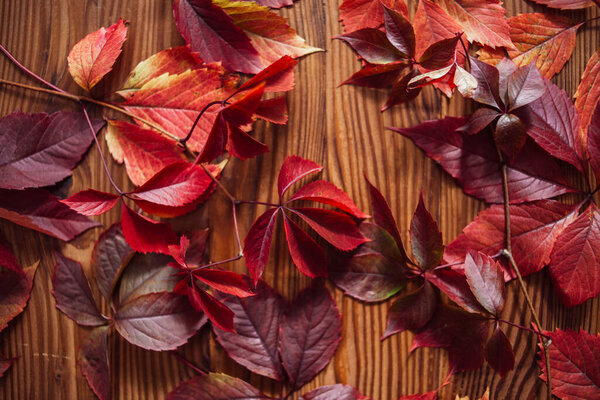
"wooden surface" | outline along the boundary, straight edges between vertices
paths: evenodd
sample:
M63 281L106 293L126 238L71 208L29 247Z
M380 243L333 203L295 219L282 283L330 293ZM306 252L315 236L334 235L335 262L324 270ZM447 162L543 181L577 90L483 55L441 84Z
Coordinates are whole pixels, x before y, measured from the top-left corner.
M369 210L366 189L362 177L363 170L388 198L406 241L409 222L422 188L427 205L439 222L447 244L485 205L464 195L454 181L409 141L384 129L388 126L412 126L424 120L467 113L470 108L458 97L450 101L429 89L409 106L396 107L382 114L378 111L388 92L337 85L360 67L354 53L345 45L330 38L342 32L338 19L338 1L299 0L294 7L280 11L310 44L328 50L302 59L297 70L297 88L288 95L290 120L286 128L258 123L255 131L270 147L271 153L246 162L235 161L228 166L222 182L240 199L275 200L275 180L278 169L285 156L293 153L320 163L325 167L323 177L341 186L364 210ZM130 21L128 39L115 69L94 91L94 96L107 97L122 84L134 65L157 51L183 43L173 23L170 0L4 0L0 2L0 41L24 64L53 83L74 93L82 93L68 74L66 58L71 47L87 33L115 22L120 16ZM56 310L50 291L54 248L82 262L88 270L92 244L102 230L93 230L66 244L1 220L0 231L9 239L24 266L41 259L28 309L0 335L0 355L21 357L0 382L0 399L94 399L76 363L78 345L87 332ZM351 384L376 400L397 399L400 395L432 390L442 382L448 370L445 350L425 349L410 354L411 333L403 333L381 343L389 302L367 306L335 290L334 294L343 315L343 340L331 365L300 392L335 382ZM114 399L161 399L180 382L194 374L168 354L142 351L114 335L109 339L112 392ZM478 396L490 385L493 399L517 399L546 398L534 356L535 338L508 328L516 354L516 368L502 380L487 367L474 372L456 375L441 394L442 399L452 399L456 393ZM545 328L581 328L594 333L599 332L599 299L568 310L562 307L546 271L525 280ZM235 255L229 203L218 193L209 203L190 216L175 220L176 228L214 227L210 249L214 261ZM278 393L281 388L276 382L251 374L227 358L206 328L181 350L190 360L250 381L268 393ZM278 229L264 278L290 299L309 282L292 265L281 233ZM0 116L18 109L32 113L78 108L69 101L0 86ZM578 36L575 53L555 82L572 96L589 57L599 46L598 30L585 27ZM89 187L110 191L110 185L102 170L97 150L93 146L74 174L70 193ZM508 289L508 303L502 317L527 326L531 320L515 282ZM1 56L0 77L16 81L35 84ZM506 0L509 16L521 12L548 11L523 0ZM261 210L247 205L241 209L240 220L243 235ZM112 172L121 187L129 187L124 168L109 160ZM597 15L595 9L584 12L561 13L580 20ZM117 210L98 218L106 227L118 218ZM241 261L231 267L240 273L246 269ZM416 1L411 0L408 7L414 12ZM102 110L93 109L93 114L100 117ZM96 300L102 298L94 287Z

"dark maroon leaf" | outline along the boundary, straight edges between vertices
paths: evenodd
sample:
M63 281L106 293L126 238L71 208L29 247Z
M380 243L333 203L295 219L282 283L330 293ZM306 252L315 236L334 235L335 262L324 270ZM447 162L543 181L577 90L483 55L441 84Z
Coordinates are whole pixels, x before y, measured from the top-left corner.
M361 395L357 389L349 385L337 384L324 386L313 390L303 395L299 400L368 400L368 398Z
M82 113L62 111L49 115L44 113L34 114L28 114L17 111L0 119L0 141L3 147L0 153L0 189L19 189L48 186L52 185L71 175L71 171L79 162L93 140L93 136L88 124ZM97 133L105 122L99 120L93 120L92 125Z
M268 152L268 147L264 144L255 139L238 127L229 125L228 134L228 143L227 147L229 152L234 156L242 160L255 157Z
M153 253L148 254L136 254L124 269L118 287L118 304L126 303L135 298L146 294L173 291L176 285L181 279L176 274L178 271L170 266L171 258L164 255Z
M480 103L488 105L498 110L502 109L502 103L499 96L499 74L498 69L484 62L474 58L470 58L471 68L470 73L474 76L478 83L477 87L473 96L474 100Z
M323 168L323 167L309 160L305 160L298 156L287 156L282 165L278 177L278 191L280 199L282 198L285 193L293 184L309 174L320 172Z
M359 70L346 80L339 85L339 86L349 84L359 86L375 88L386 88L392 86L399 79L400 73L409 65L403 62L397 62L383 65L369 65Z
M309 381L328 364L334 354L341 339L341 317L335 302L325 287L319 283L315 283L301 292L284 315L280 331L280 355L286 372L293 388L299 388Z
M279 357L278 349L279 343L279 328L285 305L283 298L263 281L259 280L256 288L256 292L254 296L241 299L233 296L224 297L223 303L234 313L234 326L236 333L225 331L216 327L213 327L217 339L230 357L253 372L281 381L285 376Z
M508 103L507 107L509 111L512 111L536 100L542 96L546 90L543 78L536 67L535 63L531 63L527 65L519 68L514 72L510 76L507 83L507 93Z
M485 311L473 294L468 284L465 276L461 273L455 270L447 268L442 269L427 271L425 275L425 278L439 289L451 300L465 310L472 313Z
M327 261L324 252L318 244L293 221L284 215L284 224L287 242L290 254L294 263L303 274L312 278L319 277L327 277Z
M419 202L412 219L410 229L412 252L418 264L425 269L430 269L440 264L443 254L443 242L441 233L439 230L436 222L424 205L422 194L420 193Z
M411 79L418 74L418 70L413 70L407 74L394 84L390 92L390 94L386 102L381 109L382 112L390 108L395 105L401 104L412 100L417 97L421 90L421 87L416 88L409 88L408 86Z
M589 158L590 164L595 175L598 180L600 176L600 106L597 106L592 116L591 122L588 128L587 145L588 150L589 154Z
M210 373L210 374L196 377L182 383L167 395L166 400L269 400L271 398L263 394L257 389L240 379L221 373Z
M23 278L25 277L23 270L12 251L9 243L0 235L0 267L3 267L16 274Z
M86 326L99 326L107 323L106 318L100 313L92 295L90 286L80 263L71 259L65 257L61 254L55 251L56 264L52 278L53 288L52 292L56 301L56 307L78 324Z
M505 303L504 292L504 275L501 267L495 261L485 254L477 252L471 252L466 255L464 266L464 270L467 281L471 290L481 305L490 313L497 316L503 308Z
M382 4L384 17L386 35L390 43L407 58L410 58L414 56L416 43L415 42L415 34L412 26L408 20L400 13Z
M503 332L497 324L495 329L485 348L485 358L492 368L503 378L506 374L506 373L514 368L515 361L512 346Z
M103 192L92 189L86 189L88 190L81 191L61 201L75 211L81 214L90 216L95 215L100 215L108 211L114 207L121 196L110 193Z
M496 123L496 127L494 133L494 139L498 147L508 158L508 160L512 162L517 156L525 144L527 138L525 128L519 118L512 114L505 113L501 115Z
M262 274L268 259L272 238L275 223L279 214L279 208L272 208L263 213L252 225L244 241L244 248L245 262L249 272L255 284Z
M82 342L78 355L78 363L80 364L82 372L90 387L100 400L106 400L110 399L110 376L107 351L107 340L108 326L100 326L93 329Z
M518 68L514 62L508 58L505 58L497 64L496 67L499 73L499 91L501 100L507 108L509 104L508 93L508 83L511 76Z
M407 57L392 45L386 36L386 34L380 30L371 28L366 28L360 30L337 36L334 38L342 40L349 44L365 61L371 64L386 64L404 60Z
M428 281L424 281L423 285L416 290L402 296L394 302L388 311L386 332L382 335L382 340L394 334L402 332L406 330L416 331L425 326L430 320L435 312L438 301L438 297L432 286Z
M19 315L23 311L27 304L33 285L33 281L39 262L39 261L32 265L23 269L24 277L7 269L0 268L0 332L4 329L12 319Z
M456 47L460 37L456 35L455 37L442 40L434 43L425 50L419 61L419 65L429 70L436 70L448 66L455 59Z
M121 217L122 229L124 236L131 248L141 253L154 252L168 254L168 246L177 243L177 237L173 231L169 224L155 221L137 213L131 209L123 202L122 205L122 213Z
M466 124L461 127L457 129L457 131L466 133L470 135L476 134L480 132L488 126L497 118L502 114L495 110L488 108L479 108L470 116Z

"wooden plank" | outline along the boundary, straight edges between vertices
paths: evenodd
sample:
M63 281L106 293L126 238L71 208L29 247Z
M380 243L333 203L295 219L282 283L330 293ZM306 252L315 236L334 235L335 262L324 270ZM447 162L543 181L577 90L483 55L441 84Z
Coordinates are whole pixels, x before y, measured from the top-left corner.
M379 113L387 92L351 87L336 87L360 66L349 47L330 38L342 32L338 19L339 1L299 0L294 7L280 11L309 43L327 51L303 58L298 68L296 89L288 95L290 120L286 128L257 123L256 134L269 145L273 152L252 161L231 161L222 181L238 198L271 201L277 197L274 190L277 171L286 154L297 154L325 165L324 177L343 187L362 209L368 209L368 198L362 178L363 170L387 196L400 225L404 241L421 190L448 243L485 205L464 195L454 182L409 141L384 129L388 126L411 126L427 119L466 114L472 107L459 99L449 100L430 90L410 104ZM169 0L6 0L0 3L0 41L24 64L53 83L74 93L82 93L68 75L66 57L71 47L87 33L114 22L120 17L130 20L129 38L114 71L94 91L94 96L107 97L118 88L134 65L157 51L183 43L176 30ZM101 230L93 230L66 244L0 220L0 230L13 245L24 266L41 259L30 303L25 313L0 335L0 353L20 358L0 382L0 399L94 399L75 362L78 346L88 330L79 327L55 309L50 292L54 248L82 262L88 273L91 248ZM343 340L332 364L301 392L321 385L339 382L356 385L362 393L383 400L434 389L442 382L448 370L446 352L429 348L409 354L412 335L405 333L381 342L389 302L369 306L343 296L337 289L334 295L343 314ZM172 387L194 375L167 353L154 353L135 348L115 335L109 339L113 398L122 399L161 399ZM534 357L536 338L508 329L510 340L515 345L517 367L502 380L487 367L475 372L455 376L440 397L451 399L457 393L478 396L490 385L493 399L546 398ZM546 271L525 280L546 329L579 327L598 333L600 300L596 299L566 311L555 294ZM227 258L236 253L228 201L219 193L209 203L191 216L175 220L178 229L212 226L211 259ZM248 380L268 393L278 394L282 389L277 383L251 374L227 358L206 329L181 350L190 360ZM293 268L279 230L264 278L290 299L310 282ZM0 90L0 116L18 109L29 112L47 112L78 107L64 100L2 86ZM573 95L588 58L600 45L596 29L587 27L578 35L575 53L555 82ZM101 168L97 150L93 148L75 172L71 192L89 187L110 191L110 185ZM527 326L531 320L516 284L511 284L503 317ZM0 59L0 77L20 82L33 83L4 58ZM522 0L505 1L509 14L549 10ZM240 229L244 233L262 209L246 205L240 207ZM123 166L110 162L111 172L121 187L130 188ZM596 10L559 13L580 20L598 15ZM112 211L98 220L106 226L118 220L118 211ZM237 272L245 272L243 261L232 266ZM409 9L414 10L417 1L409 1ZM94 116L102 116L102 110L93 110ZM94 287L95 298L101 297Z

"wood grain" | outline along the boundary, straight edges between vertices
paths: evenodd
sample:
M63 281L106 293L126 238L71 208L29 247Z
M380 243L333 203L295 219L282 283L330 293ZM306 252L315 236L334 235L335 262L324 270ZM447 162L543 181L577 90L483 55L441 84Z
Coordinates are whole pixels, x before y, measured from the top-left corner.
M244 162L234 161L227 167L223 182L238 198L274 201L277 169L287 154L297 154L325 165L324 177L345 189L361 208L368 210L368 199L362 175L364 171L389 199L406 241L409 221L422 189L427 205L441 226L447 244L485 205L464 195L449 177L409 141L384 129L388 126L412 126L424 120L467 113L472 107L457 97L451 101L428 89L410 105L396 107L382 114L378 111L386 96L386 91L336 86L360 67L355 55L347 46L330 38L342 32L338 19L339 1L299 0L293 7L280 11L309 43L327 51L303 58L297 70L297 88L288 95L290 120L286 127L258 123L255 132L273 151L257 159ZM82 93L68 74L66 57L71 47L87 33L115 22L120 17L130 20L128 40L114 71L93 91L95 96L108 98L122 83L130 70L140 61L160 50L183 43L175 28L169 0L5 0L0 3L0 42L29 68L59 86L74 93ZM0 382L0 399L94 399L75 361L79 345L86 332L56 310L50 291L54 248L80 261L88 271L92 245L101 230L93 230L66 244L1 220L0 230L13 245L20 261L27 266L41 258L29 306L0 336L0 354L21 357ZM400 395L432 390L442 383L448 369L446 352L429 348L410 353L411 334L405 333L381 342L389 302L369 306L344 296L337 289L334 296L343 314L343 340L333 362L301 392L321 385L341 382L357 386L362 393L378 400L397 399ZM133 347L114 334L109 341L113 399L161 399L181 381L194 375L170 354L149 352ZM507 329L516 352L517 367L502 380L487 367L474 372L456 375L440 396L450 400L457 393L478 398L489 385L493 399L545 399L545 394L534 355L536 342L532 336ZM545 329L581 328L596 334L600 328L599 299L568 310L561 306L546 271L525 279ZM209 203L190 216L173 221L177 230L212 226L211 259L218 260L236 254L229 202L219 193ZM180 351L196 363L249 380L269 394L286 389L268 379L253 375L227 358L206 328ZM290 299L309 283L292 265L279 229L264 278ZM18 109L29 112L50 112L60 109L78 109L74 103L45 95L0 86L0 116ZM575 54L554 81L572 96L586 63L600 43L596 26L586 27L578 34ZM101 190L111 190L96 149L92 148L73 176L71 192L91 187ZM531 318L515 283L509 285L507 306L502 317L528 326ZM15 81L33 83L4 58L0 58L0 76ZM509 15L549 9L521 0L506 0ZM240 229L244 233L262 209L246 205L240 207ZM123 167L110 162L110 170L121 188L131 188ZM580 21L598 15L596 10L559 13ZM117 210L98 218L106 227L118 220ZM244 273L243 261L231 267ZM411 0L408 8L414 11L417 1ZM102 116L103 110L93 109L94 116Z

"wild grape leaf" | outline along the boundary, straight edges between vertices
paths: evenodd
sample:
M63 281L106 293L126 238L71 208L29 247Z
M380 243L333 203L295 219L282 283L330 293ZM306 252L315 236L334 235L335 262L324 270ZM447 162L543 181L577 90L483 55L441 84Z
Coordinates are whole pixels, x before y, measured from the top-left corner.
M416 34L416 55L418 59L422 56L424 51L434 43L444 39L448 39L456 36L456 34L462 32L462 27L455 22L439 5L429 0L420 0L415 14L413 23Z
M21 266L15 256L13 252L9 243L0 234L0 267L3 267L16 274L24 278L25 275Z
M7 327L8 323L22 312L26 306L30 295L33 284L33 280L39 263L39 261L32 265L23 269L24 277L8 269L0 268L0 331Z
M580 9L592 6L594 2L590 0L531 0L539 4L543 4L549 7L561 9L566 10Z
M112 209L117 203L121 196L115 194L98 191L94 189L88 189L76 193L68 198L60 201L68 206L73 210L83 215L91 216L94 215L100 215Z
M409 65L401 61L393 63L381 65L368 65L368 64L341 83L339 86L349 84L359 86L374 88L387 88L394 85L398 80L402 71Z
M227 145L226 150L233 156L243 160L249 159L268 152L268 147L251 136L238 127L229 125Z
M499 73L498 69L480 60L470 57L471 67L471 73L478 83L477 87L473 95L473 99L478 102L492 107L498 110L502 110L502 102L500 98L499 85ZM490 110L485 108L480 110Z
M600 337L592 335L582 330L578 332L559 329L553 332L544 332L550 336L551 343L548 349L549 353L553 395L565 400L590 399L600 397L600 361L597 356L600 351ZM538 363L542 371L541 380L546 380L546 374L545 353L541 348L538 354L541 359Z
M378 65L383 65L396 62L405 61L407 56L399 51L388 39L383 31L371 28L366 28L343 35L336 36L335 39L339 39L344 41L354 49L360 57L368 63ZM414 41L414 32L413 39Z
M111 154L117 163L125 163L127 174L136 187L143 184L167 165L185 160L183 152L177 148L174 142L162 136L154 130L145 129L130 123L121 121L108 121L108 128L105 137Z
M303 230L293 221L284 214L284 227L290 255L294 263L303 274L312 278L321 277L327 277L327 260L324 252L318 244Z
M569 225L564 229L557 239L551 254L549 268L551 277L563 302L568 308L582 303L586 300L600 294L600 271L598 258L600 254L600 213L596 206L592 203Z
M445 67L453 61L455 60L456 48L461 36L454 36L452 37L438 41L427 47L418 61L419 65L424 68L430 70L436 70Z
M550 262L550 255L555 244L557 238L563 231L577 216L577 212L571 206L552 200L544 200L521 205L511 205L509 209L511 226L511 247L514 258L523 276L531 274L540 270ZM504 248L505 240L505 230L504 209L502 205L494 205L479 213L475 220L463 229L463 233L447 246L444 255L444 262L449 263L462 263L469 250L481 252L491 257L497 254ZM510 266L504 262L503 266L506 278L516 278Z
M589 155L589 162L597 180L600 175L600 107L597 107L592 117L591 122L588 128L587 137L587 148Z
M95 327L85 338L81 344L78 354L78 362L81 367L82 373L86 379L90 387L100 400L106 400L110 399L110 375L107 351L107 343L108 325Z
M187 278L181 280L174 289L174 293L181 295L186 295L189 303L194 310L202 313L217 327L226 331L234 331L233 321L234 313L230 310L214 297L202 288L199 288L189 275Z
M482 108L478 108L469 118L465 125L457 129L457 131L466 133L470 135L476 134L480 132L490 125L496 119L503 115L503 114L493 109L484 107Z
M382 337L382 340L387 338L393 334L400 333L406 330L417 331L425 326L431 319L437 307L438 301L438 297L433 287L428 281L424 281L422 285L414 291L403 295L395 301L389 309L387 315L387 324L386 329Z
M76 83L85 90L89 91L111 70L113 65L120 54L122 45L126 39L127 29L125 25L128 22L120 18L119 21L107 28L102 28L89 34L77 43L71 50L67 58L69 71Z
M169 254L168 246L178 243L177 237L169 224L162 222L158 222L144 216L134 211L122 201L122 211L121 218L123 234L128 243L133 250L144 253L151 252L155 252Z
M252 44L251 39L240 28L235 25L233 20L225 11L210 0L174 0L173 5L173 13L178 31L190 46L192 51L197 52L202 59L207 62L222 62L224 67L229 70L252 74L259 72L264 67L259 54Z
M515 362L512 346L505 334L497 324L485 348L485 357L490 366L503 378L506 374L506 373L514 368Z
M323 386L313 390L303 395L299 400L370 400L370 398L361 395L361 393L355 388L349 385L337 384L332 385Z
M313 173L320 172L323 168L323 167L309 160L305 160L298 156L287 156L280 169L278 176L278 193L280 198L282 198L286 191L295 183L306 176Z
M274 98L262 100L259 106L255 112L255 116L266 121L271 123L283 125L287 123L288 119L287 103L285 95L274 97Z
M384 23L384 15L382 5L397 11L407 19L409 18L407 6L403 0L344 0L339 8L340 14L340 20L344 26L344 31L348 33L365 28L380 28Z
M272 238L274 228L279 212L279 208L272 208L264 213L253 223L244 240L244 248L245 262L251 277L255 283L258 282L258 278L262 275L268 259Z
M290 198L286 203L296 200L305 200L316 201L324 204L328 204L336 207L358 218L364 219L368 217L368 215L364 214L354 203L347 194L332 183L327 181L318 180L309 183L301 188L295 193Z
M167 395L166 400L229 400L233 399L240 400L269 400L271 398L261 393L259 390L242 380L222 373L209 373L209 374L195 377L182 383Z
M443 242L441 233L439 230L436 222L425 206L421 192L418 205L412 217L410 229L411 243L413 255L421 267L425 269L430 269L440 264L443 254Z
M575 106L579 115L581 124L581 128L585 131L590 124L592 116L600 98L600 50L595 52L593 56L589 59L576 92L574 96L575 100Z
M280 330L280 354L283 365L293 388L299 388L309 381L328 364L334 354L341 339L341 317L334 300L330 295L327 289L320 283L315 283L298 295L284 315Z
M511 113L504 113L497 119L494 131L494 140L498 147L504 155L506 155L508 162L513 162L520 152L527 141L527 137L525 127L520 119L515 115Z
M78 324L86 326L97 326L106 324L107 320L100 312L93 297L89 283L79 262L68 258L57 252L54 253L56 262L52 279L53 286L52 293L55 299L57 308Z
M507 85L506 105L509 112L513 111L538 99L545 93L546 89L544 80L534 64L528 64L515 70L508 78ZM501 90L503 90L502 85L501 83Z
M382 5L384 14L385 33L388 40L399 52L407 58L414 57L415 49L415 32L407 17L403 16L402 13Z
M503 270L498 263L485 254L478 252L469 252L465 258L464 267L464 272L469 286L474 295L482 306L490 313L496 317L504 307L505 301L505 290Z
M521 66L534 62L544 78L550 79L561 70L570 57L575 47L576 32L583 23L572 24L568 18L558 15L553 15L545 13L528 13L509 18L508 23L510 27L510 36L515 48L507 50L510 57L516 65Z
M74 211L45 189L32 189L21 191L4 190L0 188L0 217L20 225L66 241L70 240L88 229L98 226L98 223Z
M121 224L117 223L112 225L105 231L100 236L96 242L92 254L91 262L96 283L101 293L107 301L111 302L111 295L115 286L116 282L124 268L134 255L134 251L127 243L123 235Z
M48 115L44 113L32 114L16 111L0 119L0 140L3 144L0 154L0 189L21 189L47 186L52 185L71 175L71 171L79 162L93 140L92 134L85 118L81 113L62 111ZM94 119L92 123L96 133L103 127L103 121Z
M269 9L252 1L242 1L214 0L213 4L223 9L237 27L241 29L250 39L252 44L264 66L269 65L286 54L295 58L323 50L314 47L308 46L302 38L296 34L296 31L289 26L287 20Z
M415 99L421 91L421 87L415 88L409 87L410 82L418 73L418 69L413 69L398 81L394 83L391 89L389 96L386 101L384 105L380 109L381 112L385 111L395 105L402 104L410 101Z
M266 67L241 85L236 91L236 93L246 90L265 82L265 92L275 92L288 91L293 89L295 83L293 71L298 62L298 60L286 55Z
M2 378L7 371L12 365L16 359L17 358L11 358L7 359L3 358L0 355L0 378Z
M168 292L160 292L147 294L132 298L126 302L119 305L114 317L114 325L118 332L129 342L144 349L158 351L173 350L186 343L189 338L195 334L205 321L200 313L193 310L184 297Z
M466 118L445 117L445 119L425 122L413 128L391 128L395 131L409 138L431 158L441 164L442 168L457 180L467 194L480 198L490 203L503 203L502 181L499 173L500 165L491 135L487 131L473 136L455 131L466 123ZM519 156L507 169L510 203L518 203L548 198L575 191L565 179L560 167L555 160L533 143L527 142Z
M331 263L329 273L332 280L345 294L366 302L375 302L384 300L394 295L404 288L407 276L407 269L404 256L400 252L394 239L387 231L377 225L364 221L359 228L364 237L371 241L362 245L348 257L341 256L335 262Z
M443 292L446 296L460 307L465 310L472 313L484 313L485 310L474 295L468 283L463 271L447 268L435 269L426 272L424 276L426 280L434 285Z
M470 42L476 42L493 48L498 47L512 48L513 47L510 37L509 28L505 18L506 11L498 0L439 0L437 3L462 27L467 37Z
M285 305L284 299L263 281L259 280L256 286L256 295L242 299L234 296L225 296L222 303L234 312L234 323L235 333L213 327L217 339L230 357L253 372L281 381L286 378L279 356L279 328Z

